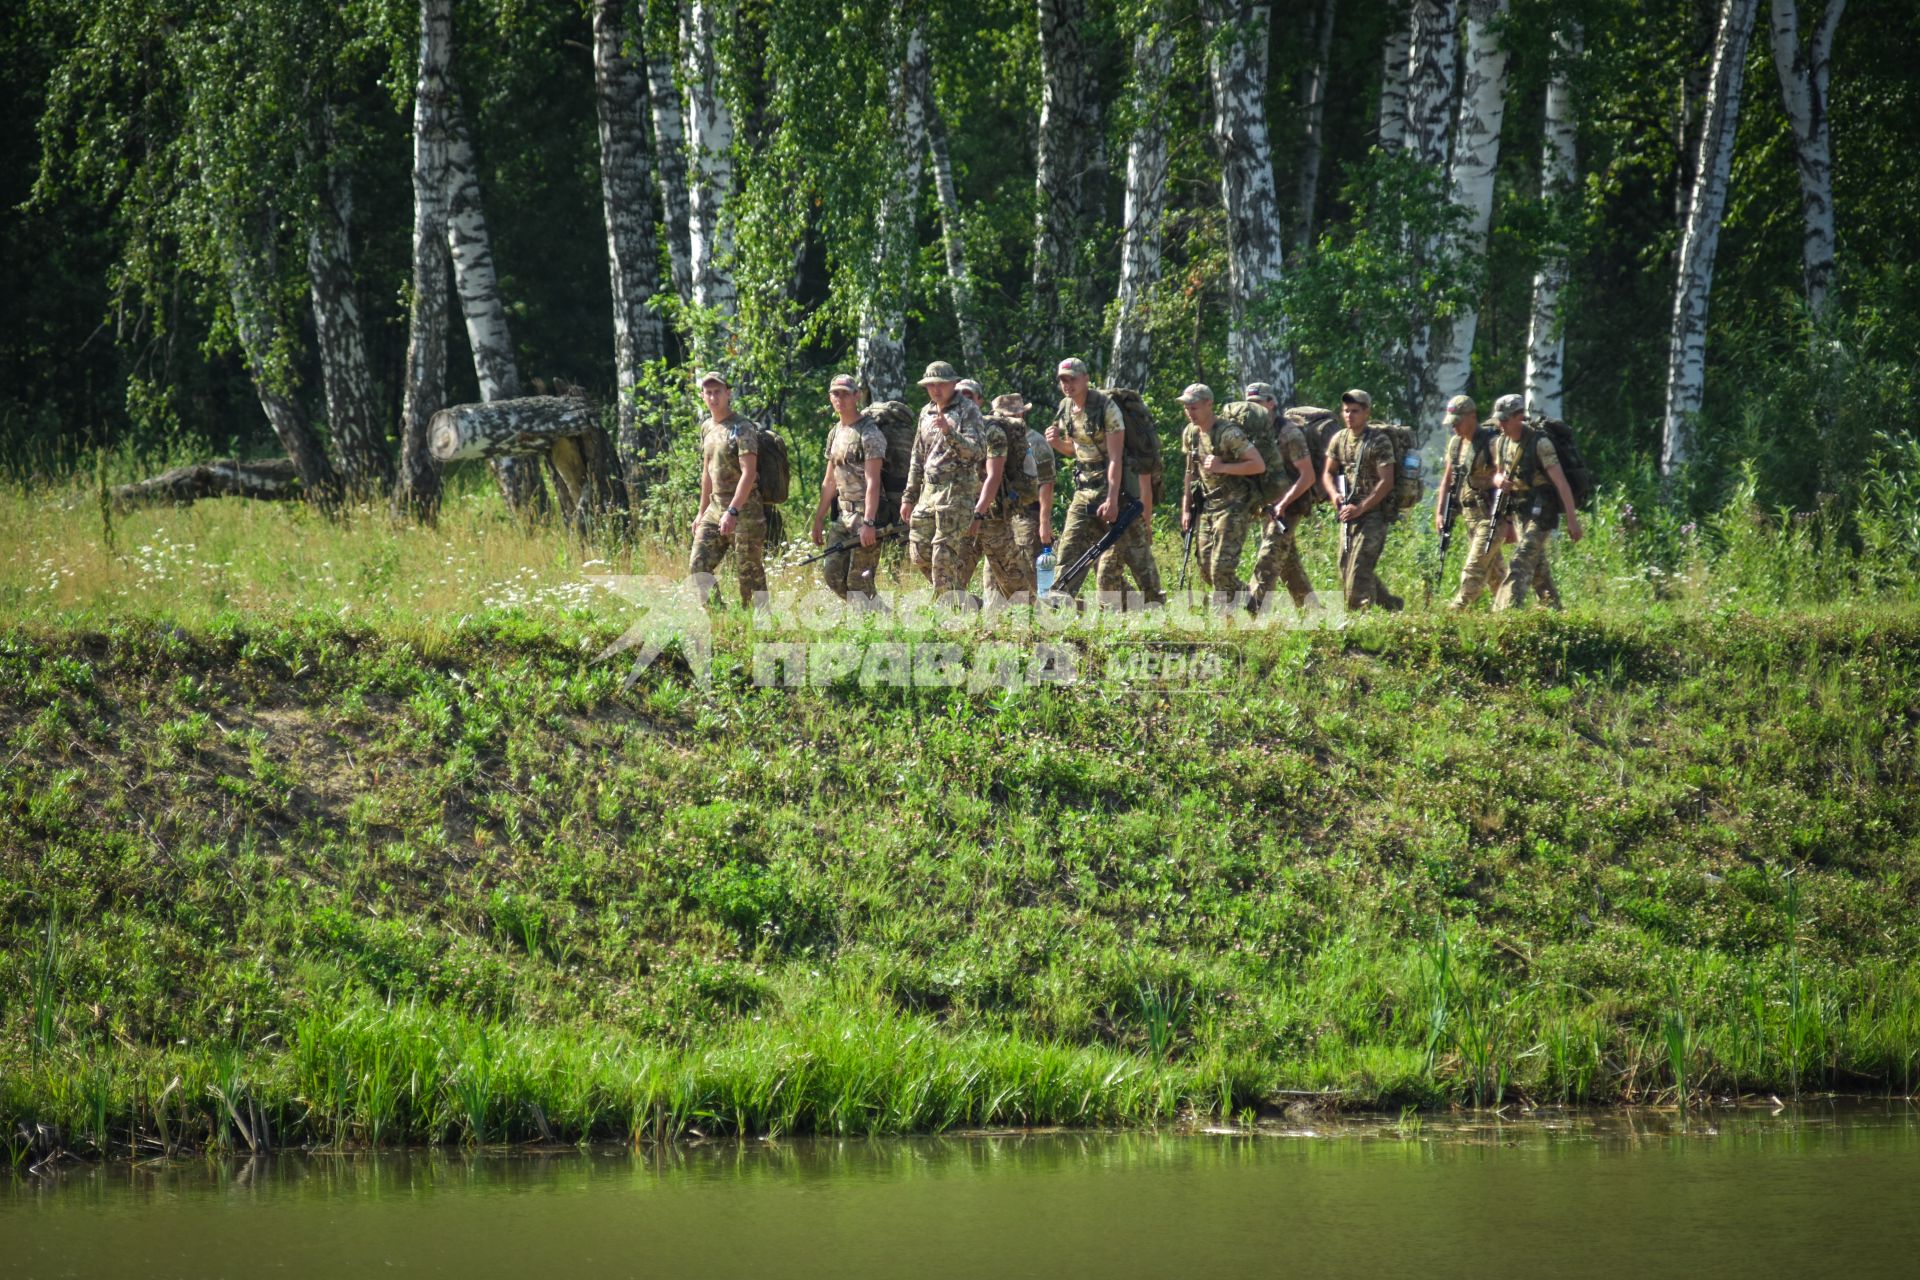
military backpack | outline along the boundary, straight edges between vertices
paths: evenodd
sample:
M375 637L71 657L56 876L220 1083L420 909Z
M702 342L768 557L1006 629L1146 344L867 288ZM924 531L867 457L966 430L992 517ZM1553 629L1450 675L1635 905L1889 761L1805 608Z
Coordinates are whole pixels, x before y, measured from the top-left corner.
M1215 418L1239 428L1259 453L1266 465L1266 470L1258 476L1247 477L1256 501L1263 505L1270 505L1279 499L1292 484L1284 473L1278 443L1278 435L1272 415L1263 405L1249 401L1235 401L1219 406Z
M987 420L1001 429L1006 438L1006 459L1001 490L1011 496L1011 504L1021 508L1038 500L1037 470L1032 463L1028 430L1023 421L1010 416L992 415Z
M1157 483L1163 475L1163 464L1161 440L1151 412L1140 393L1128 388L1108 388L1096 393L1112 401L1119 408L1125 427L1125 463L1128 470ZM1105 414L1092 398L1096 392L1089 390L1088 413L1092 420L1097 421Z
M1320 478L1325 472L1327 446L1344 426L1339 414L1331 410L1316 406L1295 406L1284 411L1284 417L1301 431L1307 442L1315 482L1295 504L1295 509L1303 509L1322 498Z
M1394 492L1383 506L1389 519L1396 518L1399 511L1410 509L1420 503L1424 492L1424 485L1417 437L1412 428L1404 424L1389 422L1374 425L1368 428L1385 434L1392 448L1395 483Z
M864 412L881 432L887 444L882 474L882 486L885 497L883 523L897 513L909 480L913 448L918 426L916 414L904 403L897 401L879 401L869 406Z
M758 426L759 443L756 487L764 504L775 505L784 503L790 495L791 474L788 450L785 441L769 427Z
M1579 450L1570 428L1564 421L1535 415L1527 421L1531 436L1524 457L1526 474L1523 478L1530 487L1551 489L1551 482L1543 474L1537 458L1537 440L1544 437L1551 443L1577 509L1586 509L1590 503L1593 492L1592 475Z

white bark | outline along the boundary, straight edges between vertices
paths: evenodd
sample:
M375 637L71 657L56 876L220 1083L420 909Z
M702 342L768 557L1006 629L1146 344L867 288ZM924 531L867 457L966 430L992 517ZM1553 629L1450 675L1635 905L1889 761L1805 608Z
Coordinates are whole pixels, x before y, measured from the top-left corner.
M658 286L650 160L645 137L646 89L639 64L628 54L623 0L593 0L594 60L601 182L611 288L618 393L616 447L630 494L638 495L645 482L645 461L662 442L641 438L634 397L643 365L663 356L664 334L652 301Z
M888 70L888 117L892 125L889 152L879 168L887 176L881 187L872 266L872 279L862 305L857 341L857 375L875 401L904 399L907 376L904 334L907 295L915 248L915 218L921 187L921 157L926 144L925 104L930 73L924 15L908 19L911 24L902 37L896 35L895 56Z
M1568 276L1568 247L1558 244L1547 246L1534 278L1525 376L1526 396L1530 411L1552 418L1564 418L1564 364L1565 336L1561 300ZM1569 66L1579 57L1580 33L1576 26L1557 31L1555 65L1547 87L1541 167L1542 200L1550 206L1563 208L1575 198L1577 173L1576 143L1577 127L1569 80Z
M681 19L674 0L647 0L647 79L656 166L661 196L661 219L667 241L673 289L683 304L692 300L692 272L689 243L689 206L685 119L675 78L675 38ZM654 19L655 12L668 16Z
M1297 245L1303 248L1311 244L1315 230L1320 171L1324 149L1324 115L1330 69L1331 42L1338 0L1323 0L1315 29L1315 56L1302 86L1304 129L1296 203L1298 214Z
M1385 150L1399 150L1407 144L1408 83L1411 42L1411 30L1405 23L1397 23L1389 32L1383 47L1382 83L1378 127L1379 144Z
M977 372L985 369L985 357L975 304L974 283L965 253L964 226L951 160L945 124L935 95L931 75L923 81L928 156L941 213L942 235L953 307L966 369Z
M308 230L308 262L312 309L330 432L339 473L347 491L359 499L388 491L394 470L373 388L362 321L354 285L350 237L351 201L350 171L342 165L327 164L325 189L318 196Z
M1088 19L1087 0L1036 0L1042 71L1042 98L1037 141L1036 182L1037 216L1031 279L1035 324L1031 338L1039 352L1057 353L1065 349L1066 333L1060 295L1063 281L1072 293L1077 290L1075 253L1087 216L1090 173L1098 161L1099 109L1097 88L1084 40Z
M1145 311L1148 296L1159 278L1162 256L1162 228L1169 157L1169 117L1164 96L1174 48L1164 7L1157 7L1149 14L1150 26L1136 36L1134 44L1132 96L1136 122L1128 144L1120 266L1115 325L1108 370L1108 385L1144 389L1149 375L1150 338Z
M1456 63L1458 48L1459 0L1416 0L1413 6L1407 103L1407 145L1423 162L1440 168L1448 164L1450 136L1456 101Z
M543 454L559 439L600 430L599 412L587 399L570 396L532 396L474 404L449 406L433 414L430 426L430 445L433 456L441 462Z
M1202 12L1208 39L1208 63L1214 103L1213 132L1222 157L1222 183L1228 233L1230 312L1228 355L1230 368L1241 382L1266 381L1274 386L1283 404L1292 401L1293 375L1283 320L1274 294L1282 276L1282 230L1265 113L1271 6L1258 0L1204 0Z
M1502 123L1504 115L1509 55L1493 29L1509 10L1509 0L1469 0L1467 20L1468 49L1451 174L1452 199L1468 212L1459 250L1470 259L1484 259L1491 220ZM1465 391L1471 372L1471 357L1477 329L1477 303L1469 302L1438 334L1432 370L1426 382L1432 403L1420 406L1420 424L1429 424L1446 398Z
M447 372L448 251L447 246L447 138L448 73L451 39L451 0L420 0L421 29L414 120L413 190L415 203L409 333L401 429L401 457L395 492L396 510L430 520L437 514L440 486L439 470L427 448L428 422L444 401Z
M1828 113L1830 64L1834 35L1845 7L1845 0L1828 0L1827 10L1809 45L1803 46L1799 37L1797 0L1771 0L1773 57L1786 111L1793 130L1803 217L1803 282L1809 308L1816 316L1824 313L1828 305L1836 257L1835 220L1832 195L1832 145Z
M718 0L692 0L682 15L681 43L685 77L688 138L689 236L693 304L716 311L727 321L737 313L737 292L732 273L732 231L728 203L732 193L734 121L722 87L717 44Z
M1758 0L1723 0L1711 76L1701 126L1693 187L1679 257L1670 340L1669 365L1661 461L1662 476L1670 480L1692 455L1692 429L1703 399L1707 321L1712 272L1734 148L1746 54Z

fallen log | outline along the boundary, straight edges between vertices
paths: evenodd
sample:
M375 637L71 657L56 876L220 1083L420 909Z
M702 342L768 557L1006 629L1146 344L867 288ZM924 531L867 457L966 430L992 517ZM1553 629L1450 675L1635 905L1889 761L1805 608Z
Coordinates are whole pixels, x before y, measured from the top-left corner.
M578 532L598 527L604 518L625 518L628 498L613 445L601 423L600 411L582 395L524 397L446 407L434 414L429 426L429 449L439 462L519 456L545 455L551 468L558 506L568 526Z
M115 510L122 512L145 507L164 505L185 506L199 500L228 496L267 500L284 501L300 499L304 493L294 462L286 458L247 461L227 459L183 465L141 481L112 487L108 492Z

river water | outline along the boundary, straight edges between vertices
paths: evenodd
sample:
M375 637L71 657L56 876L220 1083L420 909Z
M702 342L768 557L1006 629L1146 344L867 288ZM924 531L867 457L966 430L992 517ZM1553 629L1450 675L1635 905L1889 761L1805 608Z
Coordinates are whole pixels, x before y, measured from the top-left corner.
M441 1152L65 1166L50 1175L0 1181L0 1277L633 1276L637 1277L1128 1276L1592 1277L1920 1276L1920 1110L1896 1103L1782 1112L1606 1113L1502 1119L1313 1122L1250 1134L986 1134L915 1140L750 1142L597 1153Z

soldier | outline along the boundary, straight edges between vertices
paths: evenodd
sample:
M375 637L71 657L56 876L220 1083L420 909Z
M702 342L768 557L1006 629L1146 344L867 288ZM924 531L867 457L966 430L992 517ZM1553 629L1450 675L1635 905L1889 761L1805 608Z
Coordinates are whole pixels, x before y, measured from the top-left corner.
M1302 427L1282 416L1277 393L1269 383L1256 382L1246 385L1242 397L1263 407L1274 416L1276 438L1282 468L1289 476L1289 489L1263 513L1261 536L1253 572L1249 609L1258 615L1277 581L1285 584L1296 608L1303 611L1321 608L1299 558L1296 537L1297 522L1308 513L1316 479L1310 447Z
M1004 468L1005 444L1001 430L986 424L971 401L957 394L958 375L946 361L931 362L919 384L926 389L930 400L921 413L914 468L901 509L901 518L911 529L918 506L931 516L932 538L928 556L931 582L937 597L966 590L980 551L979 528L987 518L980 505L984 466L996 440L998 465ZM920 440L927 442L923 461Z
M1181 525L1183 532L1198 525L1196 543L1199 579L1210 589L1209 601L1219 608L1228 609L1237 604L1242 585L1237 571L1252 517L1255 494L1251 478L1265 473L1266 460L1239 426L1215 418L1213 392L1205 384L1188 385L1178 397L1189 423L1182 433L1182 450L1186 463L1182 498ZM1193 489L1197 483L1205 509L1192 510Z
M1550 439L1542 432L1526 426L1523 397L1508 393L1495 402L1494 410L1500 434L1494 445L1492 486L1503 493L1501 524L1511 523L1518 535L1518 545L1492 603L1496 612L1523 604L1530 585L1554 608L1560 603L1547 566L1546 544L1564 511L1568 538L1576 543L1584 536L1570 489Z
M823 583L839 597L848 600L850 592L864 604L876 596L876 573L880 552L876 528L881 512L883 468L888 444L877 424L860 412L858 386L852 375L840 374L832 379L828 394L838 422L827 439L825 472L811 530L813 543L830 547L821 567ZM835 513L831 531L824 529L830 513Z
M1335 505L1341 531L1340 566L1347 608L1354 612L1375 604L1393 613L1405 607L1403 599L1390 593L1374 572L1385 543L1389 513L1383 508L1394 498L1395 464L1391 440L1385 433L1367 430L1371 407L1370 393L1354 388L1342 395L1342 412L1345 428L1329 443L1322 483L1325 494ZM1344 477L1349 492L1342 500L1335 477Z
M1034 494L1034 498L1013 512L1012 525L1016 541L1026 562L1032 564L1044 548L1052 545L1052 508L1056 471L1055 455L1042 432L1022 425L1028 436L1028 454L1024 469L1028 482L1025 488ZM992 403L994 417L1023 424L1031 408L1018 392L995 397Z
M994 415L985 420L989 449L979 504L987 516L978 527L979 552L986 559L991 590L1013 603L1032 603L1036 594L1036 577L1033 557L1022 553L1017 523L1028 496L1032 493L1031 478L1034 466L1030 441L1013 434L1027 431L1020 417L1005 417L998 411L999 397ZM979 404L978 384L966 379L959 384L961 394ZM1009 472L1015 452L1025 453L1018 476ZM1026 450L1017 450L1016 443L1029 445Z
M1458 589L1447 607L1455 611L1468 607L1486 591L1496 590L1505 573L1497 531L1490 526L1490 507L1493 471L1492 452L1494 430L1479 428L1476 404L1469 396L1457 395L1448 402L1443 421L1452 434L1447 443L1444 468L1435 505L1434 524L1437 532L1444 532L1444 512L1450 492L1458 503L1466 545L1465 558Z
M980 383L971 378L959 379L956 385L957 392L971 401L984 414L987 408L984 398L984 393Z
M766 588L765 556L766 514L757 488L759 431L756 424L732 410L730 384L718 371L708 371L698 377L699 390L710 417L701 427L702 468L699 507L694 519L689 575L714 574L729 550L737 551L736 566L743 605L750 606Z
M1145 501L1141 481L1125 464L1125 424L1117 404L1091 386L1086 364L1078 358L1067 358L1057 366L1057 380L1063 395L1054 421L1043 437L1056 454L1075 459L1075 486L1058 555L1062 561L1070 565L1097 542L1106 527L1118 522L1123 496ZM1130 568L1149 605L1165 602L1152 556L1148 511L1142 512L1101 559L1097 569L1097 587L1101 594L1124 600L1125 572Z

